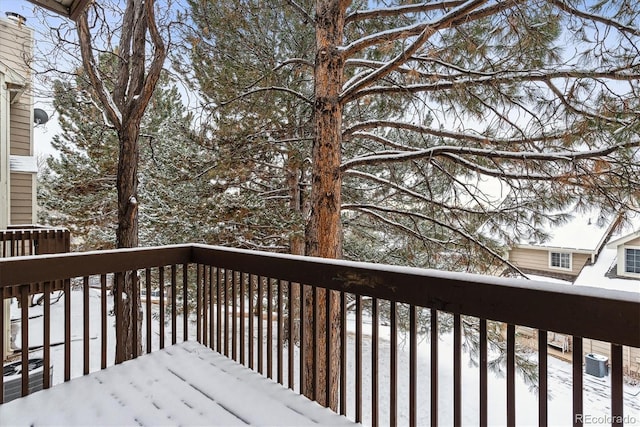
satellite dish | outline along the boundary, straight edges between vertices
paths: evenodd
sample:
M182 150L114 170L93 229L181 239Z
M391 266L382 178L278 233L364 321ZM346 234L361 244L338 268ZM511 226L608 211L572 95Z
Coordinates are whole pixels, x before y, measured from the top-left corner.
M43 124L47 123L48 119L49 119L47 113L43 110L35 107L34 112L34 123L37 125Z

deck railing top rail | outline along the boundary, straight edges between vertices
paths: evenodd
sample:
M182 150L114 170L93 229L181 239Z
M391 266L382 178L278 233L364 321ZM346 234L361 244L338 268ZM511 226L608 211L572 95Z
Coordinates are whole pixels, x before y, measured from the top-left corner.
M297 256L193 244L141 248L9 258L0 260L0 289L16 285L142 269L161 265L198 263L293 282L450 312L595 339L640 348L640 294L636 293L549 283L365 263Z

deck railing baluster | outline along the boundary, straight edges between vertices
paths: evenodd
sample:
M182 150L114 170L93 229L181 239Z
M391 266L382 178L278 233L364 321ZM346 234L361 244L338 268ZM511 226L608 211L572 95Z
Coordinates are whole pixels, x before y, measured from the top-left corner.
M293 289L294 284L290 282L287 282L288 302L288 337L287 335L288 343L287 347L288 351L288 388L293 390L295 385L294 370L295 365L294 352L295 343L294 326L294 318L295 314L294 310Z
M212 350L214 348L215 340L215 317L214 312L215 308L214 295L214 282L213 278L214 274L214 267L209 265L208 270L208 283L204 286L208 286L208 294L209 296L208 301L209 323L209 346ZM206 306L204 310L207 310Z
M325 392L324 401L326 407L331 407L332 396L331 395L331 382L333 374L332 363L332 350L333 332L331 327L332 313L332 297L333 291L322 290L325 298L325 323L324 327L325 335L325 355L324 359L325 363L325 368L324 372L325 376L325 381L324 388Z
M547 331L543 330L538 330L538 359L539 367L538 371L539 383L538 397L539 403L539 409L538 413L539 427L546 427L548 424L548 383L547 374L548 368L547 335Z
M174 263L171 266L171 341L172 345L177 343L177 282L177 267Z
M224 355L229 357L229 274L229 270L225 268L222 273L222 282L224 295L223 306L223 333Z
M371 423L372 427L378 426L379 422L379 409L378 405L379 401L378 388L379 387L378 380L379 343L379 327L378 304L378 298L372 298L371 303L372 338L371 363L371 373L372 371L371 379L372 383L371 402L372 419Z
M257 355L258 373L263 374L264 365L263 362L264 338L263 329L263 315L264 317L263 308L263 278L260 276L258 276L257 291L257 335L258 333L257 342Z
M159 348L163 349L165 345L165 287L164 266L159 266L159 296L160 294L159 301Z
M363 403L362 396L362 321L363 314L362 309L362 297L358 294L356 297L356 312L355 314L356 318L355 357L355 378L356 382L355 391L355 409L356 414L355 418L357 423L362 423L362 407Z
M573 362L572 374L573 380L572 386L573 392L573 421L574 426L578 426L583 425L583 367L582 363L583 351L582 338L580 337L573 336L572 340Z
M277 282L277 329L276 335L277 343L277 382L284 385L283 372L283 344L283 304L282 306L283 301L282 296L283 288L282 281L278 279Z
M133 270L129 273L131 277L132 295L127 296L134 300L133 306L131 311L132 325L132 332L133 342L132 349L133 353L132 357L135 359L139 356L138 351L139 351L138 344L140 342L138 323L138 314L139 312L137 308L139 306L140 298L139 283L139 279L137 270Z
M184 263L182 266L182 276L183 306L182 308L183 312L183 341L187 341L189 338L189 334L188 329L190 310L189 312L188 297L188 264Z
M299 347L300 345L299 354L299 383L300 392L302 392L306 379L306 374L304 368L305 367L304 363L306 356L307 349L306 348L306 332L307 334L304 317L306 314L306 309L305 296L308 291L307 286L300 284L299 301L299 318L300 338Z
M223 325L222 318L222 283L223 285L221 268L218 266L216 269L216 318L217 322L216 329L216 351L222 354L222 329Z
M462 352L461 341L462 337L461 320L461 315L456 313L453 317L454 321L453 338L453 408L453 424L457 427L461 426L462 422L462 407L461 403L462 397L462 371L461 367L462 363Z
M507 365L506 369L507 373L507 424L511 426L515 425L516 418L515 407L516 409L515 398L515 325L511 324L507 324Z
M397 414L398 410L397 405L397 394L398 390L397 379L397 345L398 347L397 338L397 307L395 302L390 302L390 342L390 386L389 390L390 410L390 426L395 427L397 424Z
M100 311L101 325L101 369L105 369L107 365L107 318L108 314L107 309L107 275L103 273L100 277L101 295L101 307Z
M623 383L623 347L616 344L611 344L611 412L612 426L620 426L624 425L624 406Z
M267 354L267 378L273 378L273 317L272 319L273 311L273 299L272 278L266 278L267 286L267 312L266 314L267 332L266 348Z
M89 285L89 277L84 275L83 282L83 348L84 352L83 357L83 374L86 375L89 373L90 367L89 363L90 341L89 333L90 331L90 320L89 297L90 288Z
M347 296L345 292L341 290L340 295L340 392L340 415L347 415Z
M71 296L70 279L65 279L64 282L64 335L64 381L66 382L70 380L71 372ZM121 294L116 295L121 299ZM117 287L121 290L121 285Z
M207 311L206 313L207 304L206 271L204 266L198 263L196 273L196 336L197 341L201 343L206 347L208 343L207 328Z
M254 318L255 317L253 300L254 296L253 288L254 290L254 275L249 274L248 279L248 318L249 328L248 357L249 361L248 365L250 369L254 369Z
M417 367L418 367L417 360L417 309L415 305L410 305L409 310L410 319L409 320L409 385L409 427L417 427Z
M439 326L438 311L433 308L430 311L430 362L430 418L432 427L438 427L438 346Z
M145 268L145 280L146 296L145 307L146 311L145 315L146 331L146 352L151 354L152 348L152 283L152 273L150 268ZM160 289L160 298L162 298L164 293Z
M48 281L43 283L43 291L44 295L43 308L43 382L43 388L47 389L51 387L50 377L51 373L51 335L50 331L51 319L51 282ZM0 343L4 342L0 334ZM2 396L0 393L0 402L2 402ZM0 388L4 388L1 382L0 383ZM0 306L3 305L0 298ZM2 317L2 313L0 311L0 318Z
M237 332L238 328L237 305L238 294L237 291L237 274L235 271L231 271L232 293L232 337L231 341L232 351L232 359L236 362L238 359L238 345Z
M21 395L25 396L29 394L29 367L28 369L29 361L29 315L28 311L29 305L29 285L22 285L20 289L21 319Z
M246 363L246 329L245 325L246 311L246 304L245 297L246 299L245 274L241 272L239 273L240 297L240 313L239 317L240 323L240 364L245 365Z
M479 421L480 427L487 427L488 423L488 353L487 330L487 319L480 319L479 322L479 389L480 402Z

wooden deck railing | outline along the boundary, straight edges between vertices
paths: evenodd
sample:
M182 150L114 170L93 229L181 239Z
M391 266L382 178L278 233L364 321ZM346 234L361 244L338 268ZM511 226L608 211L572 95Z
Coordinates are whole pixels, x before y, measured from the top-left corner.
M0 230L0 258L59 253L65 253L70 251L70 233L68 229L64 228L57 228L28 224L23 225L9 225L6 230ZM18 297L19 295L12 292L12 289L7 289L4 294L5 298Z
M64 304L63 377L66 382L72 377L72 366L82 365L82 374L111 365L114 342L109 340L110 306L108 292L114 279L128 272L137 272L137 286L151 295L154 289L165 290L166 299L161 297L154 305L149 297L143 304L142 340L145 353L180 340L194 339L292 389L299 390L306 376L330 367L314 363L310 373L304 370L301 354L336 354L335 344L329 340L326 347L291 345L315 340L326 327L339 329L338 362L338 411L358 421L378 426L383 408L390 425L396 425L399 404L408 407L407 423L416 426L422 418L438 426L441 401L439 382L442 365L453 365L452 392L453 425L461 425L464 408L477 407L479 425L487 425L490 406L489 377L492 348L503 349L506 368L506 424L516 425L517 325L538 330L538 425L554 424L549 418L549 398L547 352L547 330L573 336L572 406L574 424L582 424L584 411L582 337L586 337L611 343L610 421L616 426L624 421L623 377L623 346L640 347L640 296L632 293L370 264L273 254L199 245L179 245L175 246L0 259L0 291L26 301L35 283L40 285L47 301L52 282L63 281L65 295ZM337 292L340 312L338 324L316 325L309 331L296 313L305 313L305 296L327 289ZM476 341L479 382L477 403L463 400L462 357L470 339ZM52 357L51 308L45 300L43 315L44 388L48 387ZM82 339L72 346L72 288L82 294ZM453 361L445 361L438 332L445 323L451 325ZM22 303L21 349L29 348L29 313ZM430 351L428 366L419 366L418 348L427 338ZM28 394L28 352L22 352L23 395ZM400 366L398 351L403 336L408 336L408 362ZM408 376L408 390L399 389L399 369ZM428 402L418 388L420 381L428 381ZM383 344L389 363L382 367L379 356ZM92 313L91 292L97 293L99 304ZM99 318L96 337L90 333L94 320ZM494 348L495 330L504 342ZM300 326L299 339L288 336ZM365 403L363 388L370 389ZM5 318L0 303L0 322Z

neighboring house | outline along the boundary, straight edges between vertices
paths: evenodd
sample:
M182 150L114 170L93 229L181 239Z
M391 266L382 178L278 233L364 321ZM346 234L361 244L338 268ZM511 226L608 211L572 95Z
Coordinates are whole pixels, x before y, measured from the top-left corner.
M576 216L566 224L550 231L551 239L543 244L531 245L519 245L510 250L510 260L527 273L535 275L532 279L543 280L547 277L552 278L566 278L568 286L586 286L612 290L640 293L640 214L621 216L609 221L595 221L592 214ZM550 347L559 350L556 355L570 359L573 348L573 337L548 331L547 341ZM623 367L626 374L640 378L640 348L623 347ZM611 354L610 344L586 338L583 341L583 355L597 354L610 358ZM528 328L521 328L521 333L526 336L535 337L537 332ZM540 260L548 259L548 265Z
M28 65L33 51L33 31L25 26L24 19L18 16L0 18L0 230L5 230L9 225L24 224L34 224L36 217L36 181L37 165L34 154L33 143L33 105L31 75ZM9 328L10 299L5 301L5 324ZM5 354L9 354L9 333L5 332Z
M572 282L579 276L583 268L596 262L599 254L619 222L621 218L601 219L597 211L576 214L568 222L551 230L546 230L550 238L543 242L529 242L517 244L510 248L508 254L508 260L525 273L556 278Z
M640 280L640 229L637 229L632 232L609 242L607 249L615 250L617 255L617 265L616 272L617 276L622 277L635 278Z
M33 48L33 31L26 27L23 18L14 18L0 18L0 229L5 229L12 224L34 224L36 217L36 180L37 166L33 144L33 105L31 73L28 65L32 56Z

